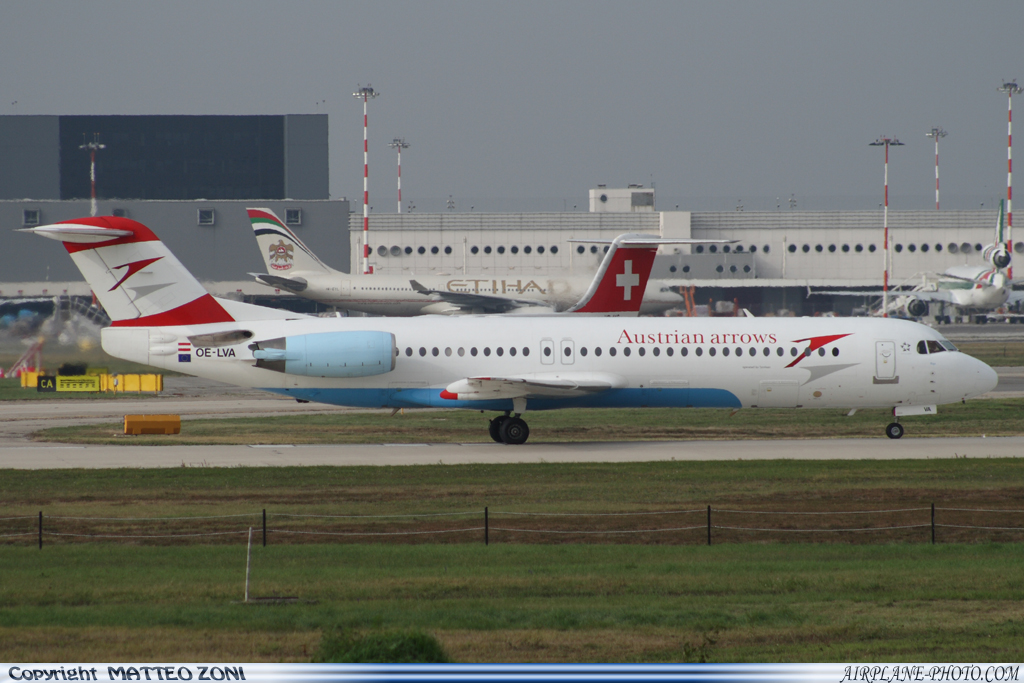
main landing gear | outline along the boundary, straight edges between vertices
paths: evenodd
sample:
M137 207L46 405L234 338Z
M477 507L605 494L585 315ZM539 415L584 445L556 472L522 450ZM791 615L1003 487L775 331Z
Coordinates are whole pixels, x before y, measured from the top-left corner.
M519 417L519 413L512 415L509 411L492 419L489 424L489 433L492 439L496 442L512 445L517 445L525 443L529 436L529 428L526 422Z
M886 436L891 439L900 439L904 433L904 428L897 422L892 422L885 428Z

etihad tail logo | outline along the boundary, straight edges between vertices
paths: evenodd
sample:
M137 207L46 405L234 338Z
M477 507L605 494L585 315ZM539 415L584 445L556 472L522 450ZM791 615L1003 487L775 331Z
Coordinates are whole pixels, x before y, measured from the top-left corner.
M282 239L278 243L269 247L269 258L271 268L281 271L290 269L292 266L292 261L294 257L294 245L290 244L286 244Z

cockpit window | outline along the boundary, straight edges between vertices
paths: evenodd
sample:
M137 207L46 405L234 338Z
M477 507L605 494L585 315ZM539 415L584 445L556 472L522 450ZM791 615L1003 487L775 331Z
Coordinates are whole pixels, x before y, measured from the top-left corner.
M958 351L952 343L944 339L939 340L922 340L918 342L916 347L919 354L930 354L939 353L945 351Z

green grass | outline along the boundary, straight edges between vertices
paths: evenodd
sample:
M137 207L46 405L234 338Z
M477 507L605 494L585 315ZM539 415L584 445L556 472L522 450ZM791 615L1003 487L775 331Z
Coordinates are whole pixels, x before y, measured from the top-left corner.
M238 467L232 468L0 470L0 514L32 514L44 506L49 514L108 513L116 509L176 514L187 508L195 514L231 514L275 507L280 510L329 510L344 514L376 514L474 509L513 505L541 511L587 510L704 504L732 501L766 506L779 499L842 505L848 501L911 502L978 497L1019 507L1024 458L945 458L932 460L766 460L611 463L542 463L329 467Z
M492 527L512 522L573 530L615 524L665 526L667 517L504 519L499 511L570 512L629 512L689 508L826 511L929 506L1020 509L1024 459L944 459L904 461L765 461L421 466L0 471L0 517L31 515L27 520L1 522L0 533L34 532L38 510L46 514L44 548L37 549L34 536L0 538L0 651L11 661L309 661L317 656L322 634L340 631L355 641L389 643L390 633L415 632L433 635L453 661L708 661L1012 660L1024 635L1022 543L994 542L1000 532L939 529L939 545L929 545L927 528L896 535L809 536L714 531L714 546L707 547L702 531L633 537L561 535L541 540L493 531L486 547L479 531L452 537L389 537L389 544L365 544L350 538L299 537L272 532L266 549L255 538L250 594L256 597L295 597L294 604L243 604L246 526L260 526L259 511L267 507L272 526L286 523L274 514L388 515L476 510L476 516L443 523L478 527L483 507L490 506ZM137 534L203 530L206 523L77 521L57 517L189 517L250 513L227 523L231 536L200 539L111 539L53 536L51 532ZM1024 527L1021 516L968 515L967 523ZM435 522L375 521L373 531L404 530ZM301 521L310 529L367 522ZM928 509L906 516L901 523L927 523ZM827 523L817 517L795 518L802 525ZM765 515L742 523L780 524ZM957 522L944 510L939 522Z
M435 443L488 442L487 421L494 415L465 410L412 410L392 416L386 412L313 415L293 414L288 416L185 421L180 435L124 437L122 425L116 423L46 429L32 435L36 440L111 445L251 444ZM739 439L881 437L884 425L892 420L889 410L861 410L851 417L842 409L807 410L761 409L742 410L737 413L722 409L662 409L571 409L528 413L532 442ZM909 437L1024 435L1024 398L969 401L940 407L937 415L901 418Z
M988 341L984 342L968 342L957 344L958 349L994 367L1004 367L1008 366L1017 367L1024 366L1024 341L1009 342L995 341Z
M817 512L918 508L913 512L851 517L779 518L764 514L740 518L714 512L714 525L727 526L823 528L928 524L930 504L945 508L1020 509L1020 483L1024 478L1024 459L983 458L892 461L773 461L436 465L389 467L204 468L93 470L0 470L0 517L25 516L29 519L0 523L0 533L34 533L38 511L45 512L45 544L88 543L88 537L59 537L52 533L105 534L233 533L189 542L235 543L248 526L262 528L261 511L266 508L272 544L320 543L325 537L278 533L273 530L388 533L481 527L484 507L489 507L494 542L695 544L705 542L703 529L675 533L653 532L636 536L550 535L496 531L500 528L535 528L567 532L654 529L704 525L704 513L672 516L513 518L507 512L592 513L722 509ZM922 542L930 537L927 527L862 534L788 534L714 530L715 543L790 542L882 543L895 540ZM940 512L939 524L1022 527L1024 518L1010 514ZM1021 539L1022 533L941 528L939 542ZM394 543L480 543L481 530L436 536L394 536ZM282 515L421 515L409 518L307 520ZM72 520L59 517L185 517L180 521ZM246 514L238 519L196 520L192 517ZM180 539L129 541L150 544L181 543ZM363 542L367 537L335 537L338 543ZM422 515L455 512L466 516L431 518ZM32 542L32 536L0 541L17 544Z
M155 660L179 660L196 637L179 641L167 636L183 632L247 634L244 651L220 651L221 659L309 659L322 631L340 629L356 634L414 630L433 634L455 661L679 661L699 650L711 661L840 661L898 659L904 661L1010 661L1018 651L1024 627L1019 608L1024 589L1019 570L1024 554L1022 545L888 545L868 547L801 545L733 545L706 547L536 546L522 545L426 546L333 545L256 547L253 554L252 596L295 596L297 604L242 605L245 547L146 548L98 545L0 549L6 577L0 590L0 640L12 633L38 634L36 642L4 647L10 661L61 661L74 658L75 650L53 650L46 632L135 633L147 642ZM132 651L123 638L91 651L90 659L116 661ZM307 652L274 649L273 643L303 643Z

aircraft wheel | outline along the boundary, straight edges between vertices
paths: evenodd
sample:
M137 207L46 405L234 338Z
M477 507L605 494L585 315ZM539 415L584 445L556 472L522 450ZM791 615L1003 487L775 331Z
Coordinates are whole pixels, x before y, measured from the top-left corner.
M902 437L904 433L904 428L898 423L894 422L889 424L886 428L886 434L888 438L893 439L898 439Z
M510 417L505 415L500 415L490 420L488 429L490 437L496 442L503 443L503 440L500 434L501 427Z
M529 436L529 428L525 421L519 418L513 417L509 417L504 420L499 429L499 434L502 442L511 445L517 445L525 443Z

